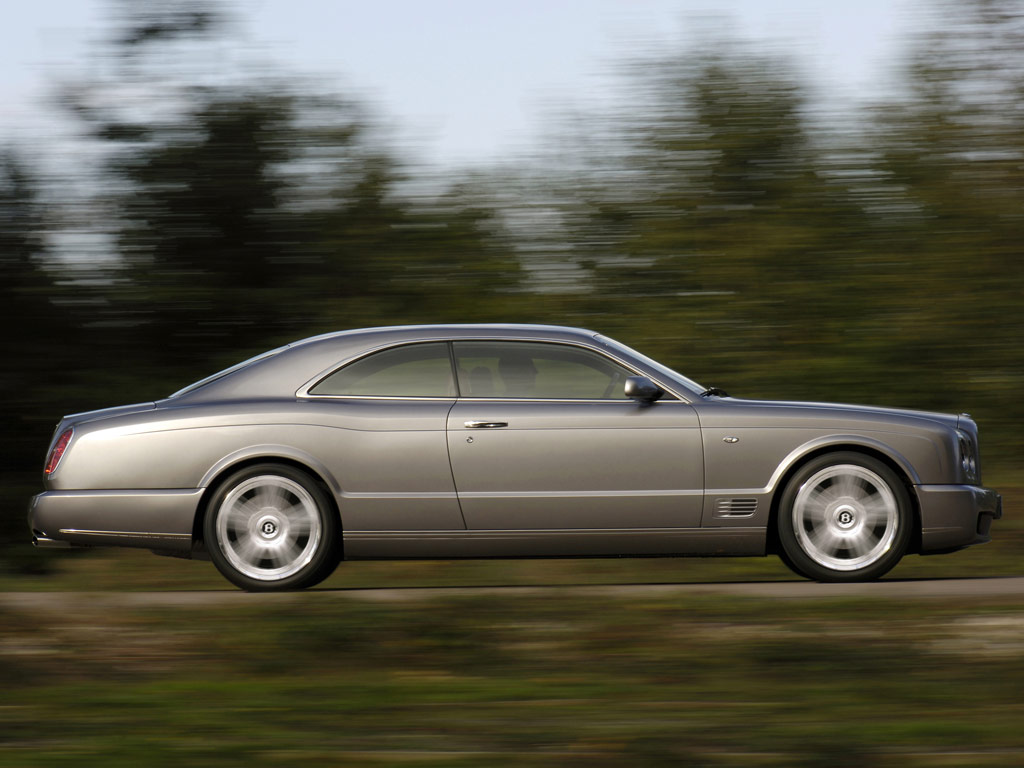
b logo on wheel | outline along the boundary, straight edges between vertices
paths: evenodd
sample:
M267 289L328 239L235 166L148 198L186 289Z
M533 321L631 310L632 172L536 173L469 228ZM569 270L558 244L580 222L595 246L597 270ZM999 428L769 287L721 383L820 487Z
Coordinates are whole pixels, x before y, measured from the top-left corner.
M262 526L262 531L264 535L269 536L273 535L276 531L276 526L274 522L270 521L265 521Z

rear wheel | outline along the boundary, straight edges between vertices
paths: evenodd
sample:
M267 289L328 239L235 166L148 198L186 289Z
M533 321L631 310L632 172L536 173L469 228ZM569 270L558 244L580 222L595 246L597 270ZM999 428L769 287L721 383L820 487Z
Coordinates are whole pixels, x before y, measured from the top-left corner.
M323 580L336 568L339 558L340 524L324 489L307 474L292 467L275 464L262 464L244 468L224 480L211 499L204 523L205 542L214 564L227 579L243 589L251 591L295 590L311 586Z
M821 581L863 581L879 578L896 565L905 553L911 537L912 516L908 492L898 476L885 464L865 455L853 453L835 453L818 457L800 469L786 487L779 506L778 531L784 561L798 574Z

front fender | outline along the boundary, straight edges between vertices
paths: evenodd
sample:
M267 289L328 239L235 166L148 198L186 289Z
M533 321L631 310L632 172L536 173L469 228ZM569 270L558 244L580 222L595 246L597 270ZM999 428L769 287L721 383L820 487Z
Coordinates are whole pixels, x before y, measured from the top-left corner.
M812 454L816 454L825 450L845 450L863 448L882 454L894 462L913 485L919 485L921 480L913 464L899 451L890 445L872 437L854 434L839 434L820 437L809 441L790 451L778 466L766 486L765 491L773 493L777 490L782 479L788 474L790 470Z
M759 429L730 427L703 429L706 461L706 481L702 526L769 526L773 499L795 467L811 456L825 451L864 450L886 458L915 485L921 484L923 476L932 476L941 471L941 460L935 444L924 436L901 433L829 432L800 428Z

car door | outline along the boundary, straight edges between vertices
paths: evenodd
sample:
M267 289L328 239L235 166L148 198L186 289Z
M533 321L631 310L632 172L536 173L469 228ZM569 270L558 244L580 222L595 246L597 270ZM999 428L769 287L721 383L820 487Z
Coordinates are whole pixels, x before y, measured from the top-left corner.
M465 529L451 475L446 438L446 418L456 398L449 347L445 341L399 345L376 351L345 365L310 388L307 403L311 422L329 428L317 448L341 486L340 508L346 537L375 532L442 531Z
M692 406L668 394L664 400L645 406L624 397L624 380L635 373L597 351L569 343L503 341L456 341L452 343L461 393L448 418L448 441L453 477L468 530L537 531L593 529L614 530L700 527L703 490L703 457L698 419Z

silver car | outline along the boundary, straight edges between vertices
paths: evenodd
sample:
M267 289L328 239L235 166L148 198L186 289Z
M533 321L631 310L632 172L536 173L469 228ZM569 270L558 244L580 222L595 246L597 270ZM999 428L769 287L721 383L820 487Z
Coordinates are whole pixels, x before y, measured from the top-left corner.
M976 424L967 416L841 405L743 400L701 385L619 343L591 331L554 326L451 325L374 328L317 336L266 353L187 387L163 400L67 416L56 428L45 467L45 491L32 499L29 518L36 546L127 546L211 560L229 581L246 590L299 589L327 578L341 559L650 555L779 555L797 574L829 582L880 578L908 552L942 553L988 541L991 522L1001 516L1001 496L981 486Z

